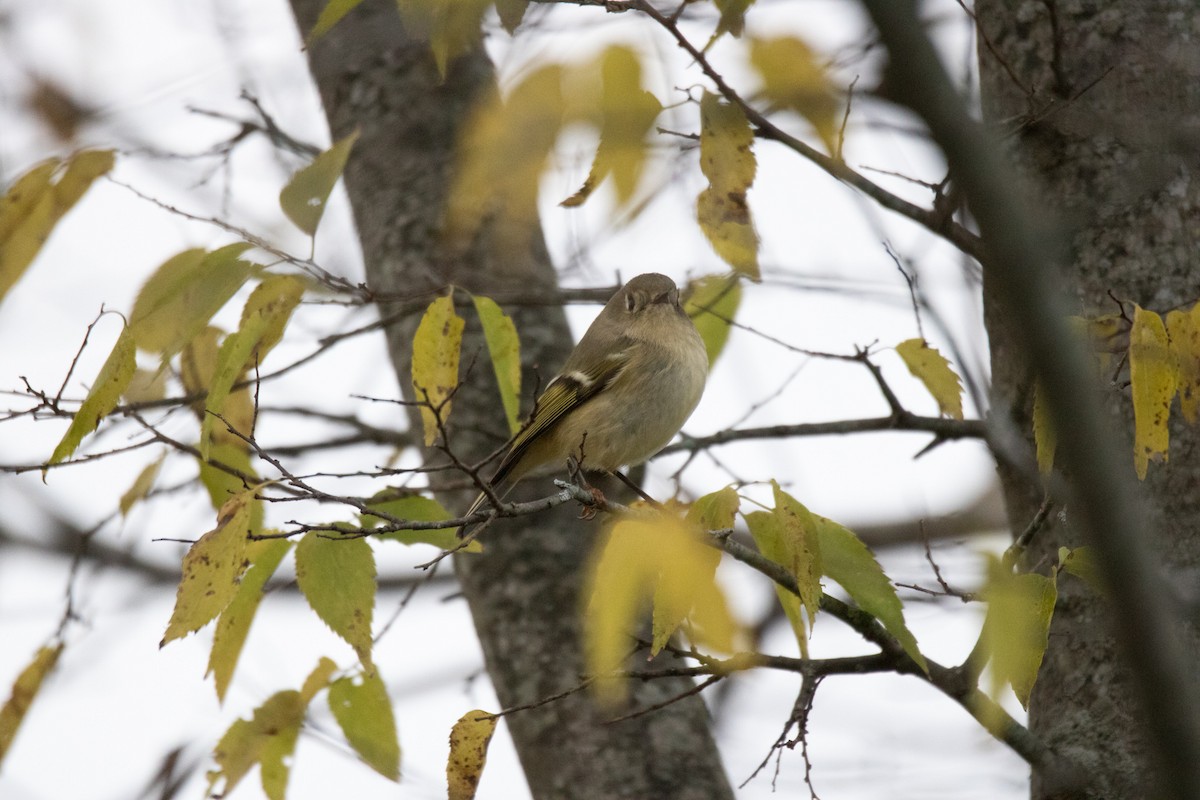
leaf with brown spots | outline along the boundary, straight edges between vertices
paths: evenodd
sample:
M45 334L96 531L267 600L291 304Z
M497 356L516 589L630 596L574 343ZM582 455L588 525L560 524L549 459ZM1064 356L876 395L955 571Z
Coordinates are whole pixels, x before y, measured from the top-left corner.
M412 381L415 399L429 404L420 408L424 431L424 444L429 447L437 440L439 429L438 420L445 424L450 412L450 396L457 386L462 335L465 322L454 310L452 297L448 295L434 300L427 309L413 338Z
M487 750L498 720L487 712L478 709L465 713L453 727L450 736L450 752L447 764L448 800L474 800L485 762Z
M376 587L376 570L372 550L366 539L361 537L333 538L329 532L310 531L299 541L295 556L297 581L311 608L335 633L351 645L368 671L373 668L371 659L373 610Z

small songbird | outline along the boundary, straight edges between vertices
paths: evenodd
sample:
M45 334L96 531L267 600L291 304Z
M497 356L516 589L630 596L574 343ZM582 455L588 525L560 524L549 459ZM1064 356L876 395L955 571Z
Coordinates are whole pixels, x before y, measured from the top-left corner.
M536 403L530 421L513 439L490 482L499 497L526 474L546 464L574 457L586 469L612 472L622 466L639 465L663 448L682 427L702 397L708 370L707 350L696 328L680 304L678 288L668 276L648 272L630 279L607 303ZM467 513L474 513L488 500L482 492Z

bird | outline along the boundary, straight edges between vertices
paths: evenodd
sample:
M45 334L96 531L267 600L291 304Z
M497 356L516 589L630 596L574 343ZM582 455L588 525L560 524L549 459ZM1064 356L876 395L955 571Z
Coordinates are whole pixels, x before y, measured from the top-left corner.
M702 398L708 371L708 357L702 337L680 303L679 291L672 278L658 273L645 273L632 278L614 294L572 351L562 369L536 401L528 423L510 440L504 455L489 482L495 495L502 498L520 479L541 466L573 457L586 470L609 472L643 463L666 445L682 427ZM474 514L488 501L487 493L479 493L466 515ZM469 525L458 529L462 537Z

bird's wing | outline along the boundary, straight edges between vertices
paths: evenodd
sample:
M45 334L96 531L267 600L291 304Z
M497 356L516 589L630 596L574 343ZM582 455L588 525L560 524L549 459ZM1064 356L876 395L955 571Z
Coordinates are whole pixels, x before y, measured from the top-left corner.
M536 402L532 417L527 426L517 434L492 479L493 485L500 485L518 463L533 443L553 428L555 424L612 383L629 362L629 353L634 342L621 337L611 354L592 366L581 369L568 369L556 376Z

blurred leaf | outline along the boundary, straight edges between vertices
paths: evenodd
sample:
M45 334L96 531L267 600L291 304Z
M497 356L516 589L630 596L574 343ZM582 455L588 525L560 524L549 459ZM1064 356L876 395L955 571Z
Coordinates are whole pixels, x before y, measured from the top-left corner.
M419 521L440 521L454 518L437 500L419 495L395 496L394 490L384 490L375 497L392 495L391 499L371 500L369 507L400 519ZM461 544L453 528L444 529L396 531L380 535L376 539L394 541L408 545L421 543L430 544L443 550L453 549ZM360 517L360 524L367 529L376 527L382 523L381 518L363 513ZM483 552L483 545L476 539L463 548L463 552Z
M1102 597L1106 595L1104 583L1100 575L1099 569L1093 549L1085 546L1072 549L1060 547L1058 552L1059 558L1059 569L1084 581L1094 593Z
M251 528L251 508L254 503L254 489L249 489L231 497L219 510L217 527L206 533L190 547L183 559L181 580L178 588L175 607L159 647L200 629L227 607L237 593L238 581L247 565L246 555L249 535L258 532Z
M740 282L736 274L722 276L711 275L689 281L684 308L687 314L691 317L705 344L710 366L714 363L726 344L731 326L727 321L735 318L742 294Z
M444 79L450 64L455 58L481 45L483 19L491 4L491 0L428 0L417 0L420 2L431 3L433 9L432 22L429 37L432 50L439 72Z
M736 37L740 37L744 29L745 13L755 0L713 0L720 13L720 17L714 38L723 33L727 32Z
M1057 443L1057 437L1050 415L1049 409L1044 397L1044 391L1039 380L1034 386L1033 419L1032 418L1038 468L1041 474L1046 475L1050 474L1053 469Z
M52 646L45 646L39 649L30 663L22 670L13 683L9 698L0 709L0 764L2 764L20 726L46 677L54 667L63 649L63 643Z
M160 369L152 370L136 369L123 395L127 402L135 404L140 403L152 402L164 399L166 395L166 381L167 373Z
M764 97L774 105L793 111L805 118L813 127L830 155L837 155L841 108L828 76L816 53L802 40L791 36L766 39L750 39L750 60L762 79Z
M68 429L50 457L48 464L59 463L74 453L85 436L95 430L103 418L113 411L133 376L136 365L136 350L129 327L125 326L100 371L89 393L75 414Z
M928 673L928 665L904 619L902 605L894 586L882 569L867 546L851 531L838 523L818 515L812 515L817 526L823 574L843 587L858 607L875 617L901 645L905 651L922 670Z
M523 19L528 7L530 0L496 0L495 4L496 10L503 26L508 33L512 35Z
M211 318L238 290L250 275L253 266L238 257L251 247L245 242L228 245L211 252L200 249L187 250L174 256L163 263L145 283L137 296L130 318L130 327L139 349L160 354L164 362L179 351L205 328Z
M997 697L1005 684L1010 684L1023 708L1028 708L1030 694L1037 677L1047 643L1049 628L1057 595L1055 580L1035 573L1014 575L992 556L989 561L988 581L981 594L988 604L981 640L991 659L992 696Z
M464 131L458 150L458 166L448 203L446 236L450 242L468 243L482 221L490 219L505 238L504 246L512 245L519 237L526 237L538 219L537 201L539 181L563 123L565 106L562 88L564 69L556 63L532 71L502 100L497 92L480 103Z
M364 538L325 538L332 534L309 531L300 541L296 549L296 573L299 586L313 610L334 632L353 647L362 663L369 670L373 669L371 658L372 638L371 629L376 586L376 572L372 549Z
M602 79L602 90L599 104L600 143L588 177L577 192L559 204L565 207L580 206L608 175L612 175L619 209L624 206L634 197L643 171L647 147L646 139L663 107L656 97L642 87L640 60L632 49L620 46L606 48L599 60L599 69Z
M362 0L329 0L321 12L313 28L310 32L305 43L306 47L311 46L313 42L326 33L362 2Z
M251 456L244 448L231 442L216 442L212 448L208 460L227 468L223 469L198 459L200 481L208 493L214 509L219 509L233 496L244 490L247 482L256 480L257 476L251 464ZM251 521L251 528L261 528L261 501L256 500L252 502ZM231 470L246 476L248 481L229 471Z
M366 763L382 775L393 781L399 780L400 750L391 700L376 670L355 679L344 677L332 682L328 696L329 707L351 746Z
M922 338L913 338L896 345L896 350L912 374L922 382L937 402L941 413L958 420L963 419L962 400L962 386L959 378L942 355Z
M79 152L65 162L55 159L41 162L13 182L0 200L0 301L27 270L59 221L78 201L97 178L112 170L114 163L114 150L91 150ZM59 176L56 184L51 182L55 175Z
M481 710L476 709L465 714L455 723L450 734L450 750L446 768L449 800L473 800L486 762L487 749L496 727L498 719Z
M758 242L747 201L747 192L755 179L756 161L752 148L753 132L741 109L722 101L719 96L706 91L701 101L700 165L710 184L699 196L697 202L697 220L717 254L737 271L759 281Z
M337 664L327 657L321 657L316 666L307 677L300 691L301 697L307 706L319 692L330 685L330 679L337 670Z
M270 275L263 279L251 294L244 306L239 329L254 325L257 318L265 320L265 327L246 366L256 363L261 364L267 355L280 340L294 310L299 304L305 290L305 283L301 278L291 275Z
M512 319L491 299L483 296L473 296L473 301L484 332L510 431L513 435L521 429L520 410L521 365L520 360L520 344L518 334Z
M1181 412L1187 422L1194 425L1200 417L1200 302L1186 312L1173 310L1168 313L1165 323L1169 339L1169 348L1175 373Z
M119 501L119 509L122 517L127 516L130 509L138 502L144 499L152 488L155 479L166 457L165 451L161 456L143 468L129 489L122 494Z
M317 155L312 162L295 173L281 192L279 200L282 210L294 224L311 237L315 235L333 188L343 173L351 150L360 133L356 130L334 144L327 150Z
M736 490L731 487L725 488L701 497L694 501L688 509L686 520L706 532L732 528L740 505L740 499Z
M449 398L457 386L461 343L465 321L455 313L452 296L443 296L433 301L427 309L414 335L413 343L412 380L415 400L429 404L420 408L424 429L424 443L428 448L437 440L439 432L438 419L445 423L449 416L451 408Z
M273 539L248 542L246 555L250 565L242 577L232 600L221 612L216 626L206 674L212 674L218 700L223 702L266 585L291 547L291 542L285 539Z
M218 796L227 797L256 763L260 765L261 779L264 792L270 800L283 800L289 773L288 762L293 751L306 710L306 705L300 693L294 690L284 690L274 694L255 710L251 720L237 719L218 742L213 755L219 769L209 773L210 782L206 795L212 795L216 783L223 778L224 784Z
M180 378L188 395L203 395L190 405L202 426L206 415L207 397L217 371L217 363L220 350L218 340L224 333L219 329L208 325L183 347L180 362ZM220 412L226 424L210 424L209 433L213 448L223 445L229 445L248 454L251 448L245 439L231 432L229 427L247 437L251 434L255 416L251 387L243 386L236 389L230 389L221 404Z
M1164 322L1157 314L1136 305L1130 337L1129 359L1131 389L1135 421L1134 444L1134 463L1139 480L1144 480L1150 461L1163 462L1168 461L1170 407L1175 391L1175 376Z

